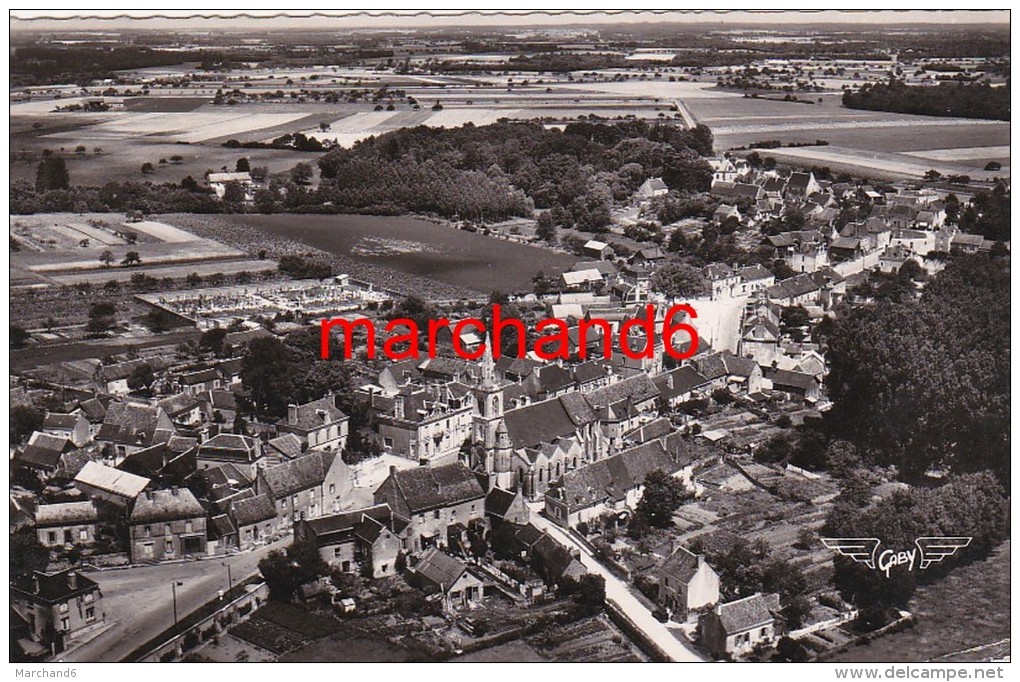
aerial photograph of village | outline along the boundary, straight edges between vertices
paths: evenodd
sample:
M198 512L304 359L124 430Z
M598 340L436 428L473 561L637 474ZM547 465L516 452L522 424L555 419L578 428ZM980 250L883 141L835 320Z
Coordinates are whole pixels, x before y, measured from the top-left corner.
M9 613L11 664L321 662L341 663L776 662L996 665L1010 660L1010 11L725 12L303 14L235 17L40 17L14 10L9 17Z

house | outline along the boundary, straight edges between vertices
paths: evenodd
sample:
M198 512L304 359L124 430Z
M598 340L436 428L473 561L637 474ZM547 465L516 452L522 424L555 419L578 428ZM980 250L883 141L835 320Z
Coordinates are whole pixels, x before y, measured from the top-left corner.
M236 533L235 540L238 549L244 551L262 542L276 538L277 512L273 499L268 494L254 494L249 490L247 495L238 495L236 499L230 500L226 515Z
M711 384L715 388L727 388L745 394L751 394L759 392L763 386L763 374L759 364L750 358L734 356L731 352L725 351L720 353L709 354L696 357L694 363L698 370Z
M406 386L398 395L390 397L373 394L370 398L370 406L375 416L377 430L383 452L392 453L419 462L448 462L455 458L464 442L471 436L474 419L474 409L471 394L457 394L451 388L452 384L423 387Z
M740 284L740 275L729 266L723 263L716 263L705 267L702 271L703 276L710 284L712 300L724 299L733 296L734 289Z
M609 451L618 450L623 433L631 430L648 414L655 410L659 391L647 373L635 375L582 395L599 421L605 444Z
M260 469L255 480L255 490L257 494L268 496L277 508L277 529L282 531L291 528L297 521L339 511L349 500L352 487L350 468L343 461L339 452L315 451L277 465Z
M563 289L569 291L586 290L590 290L604 284L604 279L597 269L586 269L588 270L570 271L562 273L560 277L560 284Z
M673 619L681 622L686 620L693 611L716 605L720 597L718 574L705 561L703 555L696 555L681 547L664 560L658 569L658 604L669 613Z
M394 516L387 503L301 521L295 527L295 541L314 543L324 561L344 572L370 571L373 577L384 577L396 574L396 557L403 548L402 532L407 526L407 521Z
M640 266L646 266L653 265L665 259L667 254L663 249L657 246L651 247L644 247L637 250L633 253L629 260L630 264Z
M734 182L716 180L711 183L710 193L723 199L740 200L746 200L755 202L765 197L765 190L760 186L748 183Z
M739 350L744 357L750 357L760 364L770 362L778 351L781 334L779 326L766 315L754 314L743 321Z
M819 381L815 376L801 372L782 370L776 370L771 378L773 390L786 393L793 399L809 402L815 402L819 399L820 389Z
M223 388L223 383L221 373L214 368L208 368L200 370L181 374L178 378L177 382L180 386L182 391L194 396L216 389Z
M131 390L127 382L133 373L145 367L152 367L148 361L140 359L136 359L107 365L101 365L96 368L93 381L100 392L116 396L126 396Z
M529 556L549 584L558 584L567 579L578 580L588 572L577 556L553 538L547 533L543 533L543 535L530 549Z
M467 564L459 559L450 556L434 547L425 552L414 566L412 574L419 587L427 592L441 594L444 610L468 607L481 603L483 598L484 584L481 578L474 574Z
M233 184L239 185L244 193L244 201L252 201L254 197L254 183L249 172L222 172L220 173L210 173L207 177L207 181L209 188L213 190L218 198L223 199L227 191L228 185Z
M43 422L42 433L49 435L70 440L77 447L84 447L91 439L91 432L89 422L83 414L79 413L68 414L47 412Z
M184 484L184 480L196 470L196 443L195 439L174 436L167 442L158 443L149 448L136 451L124 459L116 468L155 481L159 487Z
M168 439L175 431L174 424L168 415L158 406L144 405L132 403L113 402L108 407L103 422L94 439L113 452L116 463L126 456L138 450L150 447L154 444Z
M188 488L145 491L137 496L127 518L129 549L132 562L157 561L204 555L207 550L206 511Z
M506 522L518 525L526 525L530 519L530 509L525 498L520 489L510 491L495 487L490 490L485 499L485 514L490 517L490 524L494 527L500 523Z
M87 462L74 479L74 486L93 500L100 500L124 509L128 508L136 499L150 484L150 479L117 469L95 462Z
M607 260L613 257L614 253L612 248L607 243L592 239L585 243L582 248L585 256L601 260Z
M185 428L197 426L203 421L204 413L202 405L197 396L190 393L180 393L162 398L156 404L171 420L174 424Z
M233 424L237 415L236 395L231 390L215 389L198 395L197 398L201 405L206 421L222 424Z
M82 501L40 505L35 510L35 528L40 544L51 548L78 545L90 545L95 543L98 518L97 508L92 501Z
M75 449L74 444L66 437L52 435L37 431L32 433L27 443L14 460L17 465L34 471L43 477L47 478L55 475L60 466L62 456Z
M30 576L19 576L13 579L10 586L10 610L28 623L28 634L32 641L54 654L62 652L76 640L105 622L106 615L103 609L102 593L97 583L72 569L53 573L35 572Z
M985 240L981 235L971 234L961 232L952 237L951 246L951 252L956 253L977 253L982 250L982 247Z
M739 291L739 295L744 296L750 296L766 289L775 283L775 278L774 274L759 264L743 267L736 271L740 280Z
M213 468L225 463L231 463L238 467L245 476L252 480L256 478L258 470L268 464L260 442L252 437L234 434L221 433L205 441L198 446L196 457L196 465L198 469Z
M723 223L732 218L739 221L743 218L739 210L736 206L729 204L720 204L713 214L713 220L718 223Z
M460 463L434 467L421 467L399 471L395 467L391 467L389 476L374 493L375 504L388 504L394 514L409 520L408 536L408 550L416 553L432 547L449 547L462 546L461 537L465 528L471 524L484 523L485 493L472 471Z
M669 190L668 186L658 177L648 179L639 186L638 191L639 196L644 199L649 199L668 194Z
M798 198L805 199L815 193L821 191L821 187L812 172L794 172L790 176L786 184L784 194L785 198L790 199L794 199Z
M300 457L305 451L305 445L300 438L292 433L285 433L281 435L270 439L265 443L264 452L269 466L273 466Z
M661 398L666 401L671 408L675 408L680 404L689 400L693 397L694 392L708 388L710 380L699 372L696 368L690 365L685 365L656 376L652 381L658 390Z
M778 595L765 595L758 593L748 597L718 605L701 619L701 642L713 655L720 656L738 657L751 651L760 643L771 644L775 638L775 619L773 614L778 611Z
M545 495L545 515L556 524L564 527L575 528L579 522L589 522L608 511L621 511L635 508L641 496L646 475L653 470L660 469L671 475L677 473L682 467L669 456L661 441L651 442L624 450L618 454L566 473L548 489Z
M281 433L291 433L299 437L308 450L341 451L346 447L349 417L336 407L334 396L329 395L321 399L300 405L288 405L287 418L276 426Z

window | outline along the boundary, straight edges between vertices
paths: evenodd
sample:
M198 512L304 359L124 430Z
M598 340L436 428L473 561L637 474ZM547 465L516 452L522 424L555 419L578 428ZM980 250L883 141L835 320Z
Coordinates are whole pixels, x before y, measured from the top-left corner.
M193 522L189 520L190 521L186 521L185 528L185 532L190 533L194 532L193 531Z
M59 605L59 612L62 613L68 613L69 611L69 607L68 603L63 603Z
M95 599L95 597L93 593L88 593L84 595L84 603L89 604L93 603Z
M334 557L340 557L341 555L341 548L339 547L335 547L333 551L334 555Z
M767 635L767 629L766 627L762 627L760 631L760 637L766 637Z
M434 519L438 520L439 518L440 520L441 513L438 509L434 511Z
M388 564L383 564L381 567L381 572L385 574L388 570Z
M383 440L384 447L387 448L392 449L394 445L393 439L390 437L384 437Z
M330 494L334 494L335 492L335 484L330 484L329 487L329 492Z
M57 541L57 535L55 531L49 531L48 534L48 542L51 544L55 544Z
M68 617L65 617L61 618L61 630L64 631L68 631L69 629L69 619Z
M83 541L88 541L88 533L87 529L81 529L79 532L79 540L85 542Z
M174 548L173 541L171 540L166 540L165 547L165 553L170 554L174 553Z
M95 611L94 607L87 607L85 610L85 618L87 622L93 622L95 619Z
M348 572L350 571L351 565L350 561L343 561L342 564L342 571L344 572Z
M144 536L147 537L151 537L151 526L147 525L145 526L144 527Z

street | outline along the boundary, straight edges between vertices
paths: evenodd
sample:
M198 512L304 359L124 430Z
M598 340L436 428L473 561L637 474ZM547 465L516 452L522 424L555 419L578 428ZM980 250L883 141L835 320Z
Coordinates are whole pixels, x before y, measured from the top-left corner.
M629 586L600 564L596 558L584 547L578 543L566 532L543 516L532 506L531 522L567 548L579 550L581 554L581 563L591 572L604 577L606 585L606 599L614 603L650 639L675 662L700 662L706 660L694 650L676 638L666 625L655 619L652 614L631 592Z
M229 564L231 576L235 585L257 572L258 562L272 550L285 548L292 541L289 536L273 543L242 554L186 562L100 571L84 574L98 583L103 593L103 610L112 626L93 640L65 655L59 656L58 660L73 662L119 662L139 646L174 624L172 582L177 581L184 583L176 588L177 615L181 618L217 596L218 590L228 590L228 570L224 563Z

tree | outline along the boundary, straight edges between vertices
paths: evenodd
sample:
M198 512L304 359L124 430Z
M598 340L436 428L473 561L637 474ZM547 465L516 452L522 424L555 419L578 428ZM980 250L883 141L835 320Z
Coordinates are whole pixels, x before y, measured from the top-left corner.
M551 242L555 240L556 232L556 226L549 211L544 211L539 214L536 229L536 237L544 241Z
M245 201L246 195L244 188L241 183L232 181L225 183L224 190L223 201L230 203L240 203Z
M136 367L127 378L127 382L129 389L137 391L140 390L144 391L150 388L155 381L156 377L152 369L146 362Z
M278 416L283 416L294 388L291 363L292 359L284 343L275 338L258 338L251 342L246 353L242 358L241 377L245 387L250 392L250 399L256 411Z
M141 171L143 175L153 173L155 169L151 162L144 162L141 167Z
M687 500L693 499L693 494L684 485L681 481L660 469L656 469L648 473L644 482L644 490L636 509L637 513L645 517L652 526L662 528L671 527L673 513Z
M142 262L139 252L135 251L128 251L121 263L121 264L125 266L129 266L139 264Z
M700 270L690 265L679 263L667 263L656 271L651 280L651 286L653 290L672 298L690 299L703 294L706 288L706 282Z
M810 317L807 311L801 306L789 306L782 309L780 320L780 327L782 332L790 335L794 341L799 342L803 340L806 335L804 329L810 325Z
M9 344L11 349L19 349L25 347L30 338L30 334L23 328L12 323L9 327L10 339Z
M246 157L241 157L243 158L238 159L235 166L235 172L241 173L244 172L251 172L251 167L249 161Z
M605 580L602 576L594 574L586 574L579 579L575 596L575 601L587 615L593 615L599 612L604 608L606 595Z
M34 432L41 430L43 426L44 416L40 410L28 405L19 405L11 407L10 412L10 443L13 445L18 444Z
M111 266L115 259L113 252L108 249L102 252L99 257L100 262L107 268Z
M155 309L147 313L143 318L143 323L149 330L155 334L161 334L173 328L173 319L167 311L160 309ZM147 279L155 280L151 277Z
M218 327L204 331L199 340L199 349L205 351L211 352L218 356L222 356L224 352L224 344L228 332L223 328Z
M89 311L89 318L86 327L87 332L94 335L101 335L111 330L116 324L116 309L113 303L106 302L92 304Z
M52 190L68 190L70 180L68 171L63 157L56 155L50 155L43 159L37 167L36 184L36 191L41 193Z
M313 169L308 163L300 162L291 169L290 174L291 178L296 184L304 186L311 184L314 173Z
M9 555L10 559L10 573L12 577L31 575L36 571L45 571L49 563L50 554L48 549L41 544L33 530L26 529L13 533L10 537Z
M271 598L278 601L289 602L300 584L299 579L299 570L295 563L282 550L274 550L257 563L259 570L266 582Z

